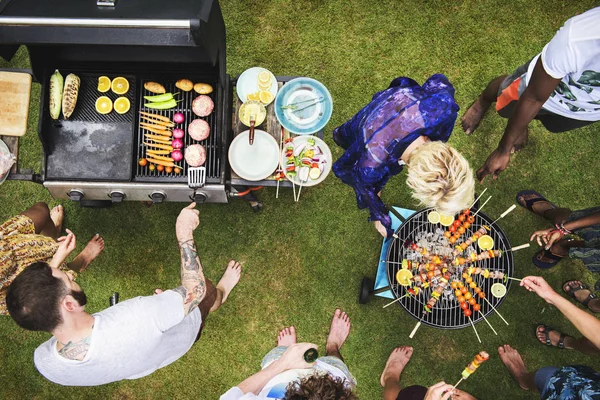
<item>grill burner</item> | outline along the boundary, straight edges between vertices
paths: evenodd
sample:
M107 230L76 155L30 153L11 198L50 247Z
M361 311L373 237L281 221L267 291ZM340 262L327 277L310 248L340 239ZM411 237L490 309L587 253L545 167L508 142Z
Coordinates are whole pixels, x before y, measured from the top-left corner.
M433 287L420 290L416 297L407 296L396 302L418 321L423 317L422 323L435 327L445 329L456 329L470 326L469 319L465 317L455 296L442 296L433 309L431 313L424 313L424 308L432 293ZM432 208L415 212L401 224L396 233L400 239L394 239L389 248L386 261L387 265L388 279L391 290L396 299L406 294L409 287L404 287L398 284L395 277L402 264L402 260L407 258L408 254L415 251L404 247L404 241L413 239L421 232L433 232L442 225L429 223L427 217ZM480 211L475 217L475 221L462 237L466 239L484 224L491 228L488 233L494 240L495 244L494 249L502 250L502 257L478 261L470 265L495 271L501 271L509 276L513 276L513 266L514 262L512 252L508 251L511 247L507 237L498 225L491 225L492 220ZM501 304L504 298L499 299L491 295L491 285L500 281L510 288L510 280L505 283L498 279L484 278L483 276L473 274L472 278L486 295L486 299L496 308ZM481 308L480 312L474 312L470 319L475 323L483 320L482 313L487 317L493 311L487 301L477 298ZM463 280L457 270L451 279Z
M183 113L185 117L184 123L175 125L185 131L183 152L188 145L195 144L202 144L206 149L206 161L203 165L206 169L206 183L219 183L221 176L221 155L222 151L221 144L221 132L216 122L220 104L222 100L214 78L210 78L198 76L191 76L182 74L168 79L142 79L139 86L138 93L139 98L137 136L137 159L146 157L146 147L143 142L152 142L144 139L144 133L152 134L152 132L145 130L139 125L139 121L148 122L141 119L140 111L161 115L173 120L173 115L177 112ZM198 117L192 111L192 101L199 96L195 91L185 92L175 87L176 79L187 78L196 83L201 82L210 84L214 90L209 94L215 105L213 112L207 117ZM148 103L142 96L155 95L144 89L144 82L153 81L162 83L165 87L167 93L179 93L174 97L179 101L176 108L165 110L158 110L145 108L143 103ZM177 175L173 173L169 174L157 170L151 171L146 167L141 167L136 162L136 167L134 180L144 182L180 182L187 183L188 165L183 160L175 163L184 167L181 174ZM210 127L210 134L208 138L199 142L191 138L187 131L189 124L195 119L205 119Z

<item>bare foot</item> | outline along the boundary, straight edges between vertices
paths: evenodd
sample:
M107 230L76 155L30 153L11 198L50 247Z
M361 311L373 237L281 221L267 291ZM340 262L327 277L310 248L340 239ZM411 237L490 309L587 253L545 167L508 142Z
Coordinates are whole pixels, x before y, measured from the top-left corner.
M92 238L88 243L82 252L78 254L72 262L68 264L69 268L75 271L79 272L83 272L96 257L103 251L104 247L104 240L99 234L95 234Z
M225 272L216 287L223 293L221 304L223 304L231 291L236 285L239 282L241 274L241 265L237 261L231 260L228 264Z
M326 344L326 350L327 354L332 353L339 352L339 351L347 338L349 334L351 325L348 315L344 312L343 313L340 309L336 309L333 317L329 333Z
M468 109L465 113L461 119L461 125L467 136L471 134L475 131L488 108L492 105L481 97L483 96L479 96Z
M285 346L287 347L297 343L296 332L294 326L290 326L289 328L285 328L279 332L277 343L278 346Z
M517 381L520 387L525 390L529 390L525 377L527 375L527 371L523 361L518 351L514 349L509 345L505 345L498 348L499 355L501 359L504 364L509 370L513 376Z
M561 332L557 331L551 328L548 332L548 337L551 346L558 347L560 340L561 336ZM546 340L546 329L549 328L544 325L538 325L536 329L536 335L541 344L547 345ZM563 345L565 349L573 349L573 346L572 346L574 338L570 336L565 335L563 341Z
M57 229L57 234L59 235L62 230L62 226L64 218L64 207L61 205L59 205L55 207L50 211L50 217L54 224Z
M590 289L585 286L581 281L577 280L573 280L566 283L563 287L563 291L568 294L572 297L575 296L575 299L582 304L584 303L589 296L593 294ZM587 307L594 313L600 313L600 299L596 297L588 301ZM572 293L571 294L571 290L577 289L581 286L583 286L586 288L577 290Z
M409 346L401 346L393 350L388 359L385 367L381 375L380 380L381 387L385 387L385 382L391 378L394 382L398 382L403 369L411 358L413 352L413 348Z

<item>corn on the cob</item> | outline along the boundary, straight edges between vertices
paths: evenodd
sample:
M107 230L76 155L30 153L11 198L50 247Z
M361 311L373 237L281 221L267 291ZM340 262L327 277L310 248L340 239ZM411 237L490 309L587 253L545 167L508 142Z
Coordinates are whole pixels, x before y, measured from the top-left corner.
M63 77L58 70L54 70L56 71L51 75L50 79L49 96L49 109L50 115L52 119L57 120L60 115L63 92L64 81Z
M68 119L72 114L75 108L77 100L80 83L80 78L73 74L69 74L66 78L63 92L62 105L62 109L65 119Z

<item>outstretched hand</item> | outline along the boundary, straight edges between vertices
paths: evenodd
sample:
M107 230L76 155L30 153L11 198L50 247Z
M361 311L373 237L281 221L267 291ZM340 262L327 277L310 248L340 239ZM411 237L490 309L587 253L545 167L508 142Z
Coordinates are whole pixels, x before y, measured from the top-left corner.
M304 359L304 353L311 348L317 349L319 347L317 345L310 343L297 343L288 347L282 356L278 360L278 361L285 372L290 369L302 369L311 368L315 363L307 363Z
M454 391L454 386L447 384L443 381L441 381L430 387L429 387L425 396L424 400L446 400L450 398Z
M543 247L548 251L552 245L564 235L558 230L553 228L548 228L550 229L536 231L531 235L530 241L536 239L538 244Z
M525 287L528 291L534 292L548 303L552 304L553 298L558 295L543 278L538 276L528 276L523 278L519 286Z
M67 235L58 238L59 246L54 255L50 263L51 267L58 268L66 259L71 252L75 249L76 245L76 238L72 231L66 228Z
M176 222L176 234L178 239L187 239L199 225L199 211L195 209L197 203L193 202L182 210L179 215Z
M482 167L477 170L476 174L478 179L482 184L484 179L487 175L492 174L495 181L499 174L505 170L508 166L510 162L510 153L507 153L498 149L496 149L489 155L486 161Z
M380 234L385 238L387 237L387 231L385 227L379 220L376 220L374 223L375 227Z

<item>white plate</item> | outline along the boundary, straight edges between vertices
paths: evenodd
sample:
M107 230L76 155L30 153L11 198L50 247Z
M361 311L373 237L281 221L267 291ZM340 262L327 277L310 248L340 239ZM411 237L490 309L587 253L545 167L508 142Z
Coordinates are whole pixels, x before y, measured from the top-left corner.
M265 71L269 72L271 76L272 84L269 90L273 95L273 99L277 94L278 90L278 86L277 81L274 75L269 71L264 68L260 67L253 67L246 70L239 76L236 87L236 91L238 96L242 102L247 102L247 96L260 90L258 87L258 76L260 72Z
M5 142L0 139L0 154L6 154L6 155L10 154L10 151L5 143ZM5 181L8 176L10 172L10 171L3 175L0 174L0 184L1 184Z
M302 185L307 187L314 186L322 182L328 175L332 168L332 155L330 150L326 143L321 138L314 136L304 135L294 137L293 142L295 146L301 145L305 143L310 139L314 139L315 145L320 147L326 160L323 171L317 180L309 179L307 181L302 183ZM284 144L281 154L281 164L285 173L285 160L286 162L285 152L286 144ZM293 179L286 174L286 178L297 185L301 184L297 174Z
M273 175L279 163L279 147L277 141L270 135L264 131L256 129L254 131L254 141L253 145L249 145L249 130L244 131L235 137L229 148L229 162L234 172L242 178L251 181L259 181Z

